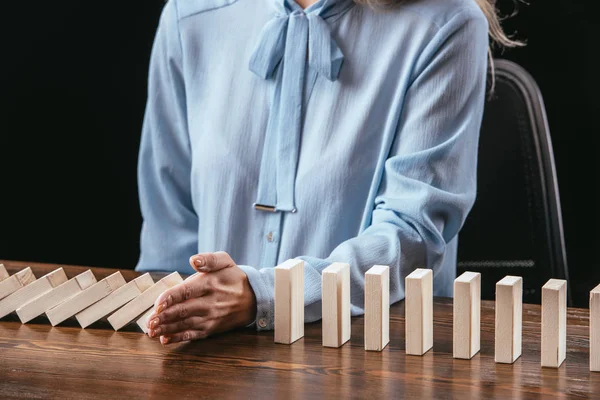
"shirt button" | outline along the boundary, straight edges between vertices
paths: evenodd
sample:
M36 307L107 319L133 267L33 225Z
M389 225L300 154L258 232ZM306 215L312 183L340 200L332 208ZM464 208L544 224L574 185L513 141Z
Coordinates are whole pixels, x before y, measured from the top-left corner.
M262 318L258 320L258 326L261 328L265 328L267 327L267 323L266 319Z
M273 242L273 232L269 232L269 234L267 236L267 241L269 242Z

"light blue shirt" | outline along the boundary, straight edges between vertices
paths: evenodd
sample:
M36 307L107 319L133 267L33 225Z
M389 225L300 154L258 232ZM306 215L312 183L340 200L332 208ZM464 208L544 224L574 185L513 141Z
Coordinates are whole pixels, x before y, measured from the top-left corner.
M486 19L473 0L417 0L389 10L379 11L345 0L321 0L303 11L293 0L170 0L163 10L151 57L148 98L139 157L139 195L144 220L138 271L176 271L192 273L187 259L198 252L227 251L245 272L257 298L257 328L273 329L274 267L290 258L305 260L305 321L315 321L321 318L321 271L334 261L351 264L351 314L363 313L365 272L376 263L390 266L390 303L404 298L404 277L416 268L434 269L434 295L451 296L456 271L457 235L475 199L477 148L485 94L488 40Z

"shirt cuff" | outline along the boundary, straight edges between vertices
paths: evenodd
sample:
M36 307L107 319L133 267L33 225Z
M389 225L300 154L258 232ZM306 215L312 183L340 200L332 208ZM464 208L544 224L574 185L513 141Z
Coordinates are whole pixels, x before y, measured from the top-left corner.
M270 285L265 276L252 266L238 265L248 277L249 283L253 290L256 298L257 309L256 316L256 320L247 327L256 326L257 331L270 330L274 330L274 288Z

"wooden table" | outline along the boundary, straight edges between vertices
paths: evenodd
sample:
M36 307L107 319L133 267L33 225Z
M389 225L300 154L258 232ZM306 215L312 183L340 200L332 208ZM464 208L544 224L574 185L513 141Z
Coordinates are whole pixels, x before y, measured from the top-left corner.
M495 364L494 359L494 302L482 301L481 320L481 352L471 360L452 359L452 299L436 299L434 305L434 348L424 356L406 356L404 349L404 302L392 306L390 314L390 345L382 352L365 352L363 348L363 318L352 318L352 340L340 349L322 348L320 323L307 324L304 338L289 346L273 343L273 332L257 332L249 329L232 332L197 342L164 347L131 327L125 332L114 332L107 324L95 329L80 329L74 324L54 328L44 321L23 325L13 318L0 322L0 398L185 398L251 398L255 399L320 398L437 398L441 399L538 398L600 398L600 373L589 373L588 310L568 309L567 361L558 369L540 368L540 306L524 305L523 330L523 355L513 365ZM38 277L58 266L1 261L12 273L30 264ZM64 267L70 278L85 269L81 267ZM99 280L115 270L93 269ZM122 271L127 280L137 275L132 271Z

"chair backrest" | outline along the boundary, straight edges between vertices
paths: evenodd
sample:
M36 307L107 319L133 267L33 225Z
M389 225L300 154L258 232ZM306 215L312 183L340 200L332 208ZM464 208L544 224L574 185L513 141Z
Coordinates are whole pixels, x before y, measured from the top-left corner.
M495 60L495 91L486 102L480 137L477 200L459 235L458 272L473 271L482 273L482 298L492 300L495 296L495 283L506 275L523 276L524 303L541 303L541 286L550 278L568 279L568 272L559 194L552 145L542 96L536 83L530 74L517 64L506 60Z

